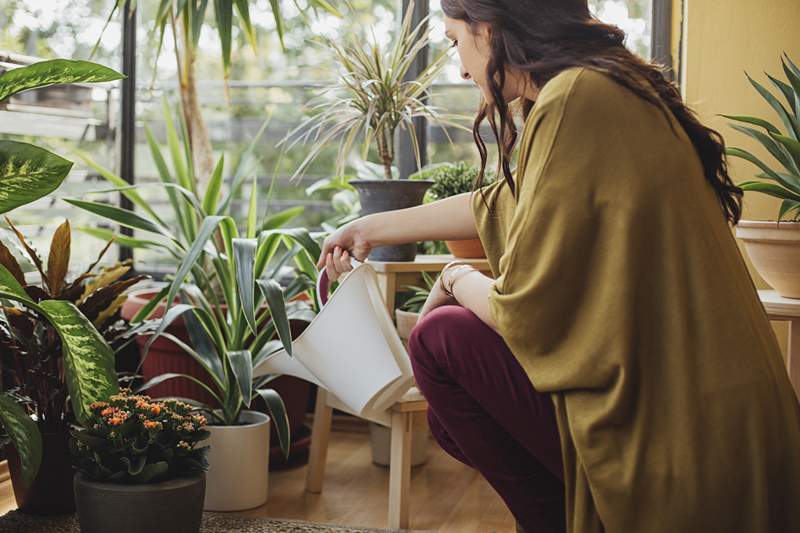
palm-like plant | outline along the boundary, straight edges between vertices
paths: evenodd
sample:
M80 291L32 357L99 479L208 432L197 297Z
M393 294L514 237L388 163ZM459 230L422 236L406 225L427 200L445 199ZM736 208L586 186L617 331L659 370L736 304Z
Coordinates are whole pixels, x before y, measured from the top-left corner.
M746 125L733 124L731 127L755 139L778 161L782 168L775 170L750 152L739 148L727 148L727 155L744 159L756 165L762 171L755 176L765 181L748 181L738 184L743 190L760 192L782 200L778 215L778 221L786 217L796 221L800 218L800 69L787 55L780 59L788 83L770 75L767 75L772 84L786 101L788 107L783 105L779 99L765 87L747 75L749 81L758 92L769 104L779 117L783 126L783 130L766 120L757 117L722 115L724 117Z
M204 122L199 103L195 67L200 35L206 21L209 0L159 0L155 16L155 30L158 49L156 60L160 54L168 24L174 37L173 48L179 71L180 92L184 119L187 124L198 179L204 182L210 177L214 166L212 149L208 132ZM253 50L258 53L256 34L250 15L251 0L213 0L216 28L220 39L222 62L226 83L229 76L234 29L238 26L239 30L245 35ZM306 8L294 0L295 5L302 16L307 17L307 9L321 10L340 17L339 11L326 0L308 0ZM285 51L284 38L284 22L279 0L269 0L281 46ZM106 22L106 27L117 11L121 11L125 3L129 1L133 8L136 0L116 0ZM96 51L103 34L97 40ZM234 9L239 17L234 20Z
M146 347L144 356L154 340L161 335L169 338L200 364L210 377L211 387L189 375L167 374L154 378L144 385L145 389L170 379L188 379L200 385L214 397L218 405L206 406L212 420L225 425L235 425L243 409L259 396L264 399L275 421L284 454L288 451L289 429L284 406L276 391L264 387L276 376L253 378L253 368L282 345L291 350L290 319L311 321L313 308L301 303L286 305L285 300L306 291L313 291L317 274L315 262L320 253L319 246L306 229L281 229L283 225L300 213L297 209L283 211L258 222L258 186L254 176L250 190L250 201L242 235L230 210L233 199L242 186L249 171L249 158L266 124L241 157L227 193L223 195L224 155L218 162L204 195L200 194L191 173L191 150L184 128L180 134L171 121L169 109L165 108L167 135L173 166L171 171L150 129L145 130L160 177L178 223L174 228L145 201L137 191L145 185L129 186L117 175L89 160L94 167L142 212L136 213L102 203L68 198L69 203L121 225L148 234L146 238L119 236L103 229L84 229L100 238L117 237L121 244L164 251L179 263L171 282L132 319L144 331L152 331L153 323L147 320L160 303L166 302L167 310ZM285 292L276 280L281 268L291 261L297 265L299 275ZM186 321L191 341L190 346L167 332L167 327L179 317Z
M310 152L293 174L293 178L301 176L309 166L332 141L339 139L335 176L342 175L348 157L359 134L363 134L361 158L365 160L374 138L385 179L393 179L394 144L397 128L408 130L418 165L420 161L419 144L413 122L414 118L423 117L442 127L450 140L446 127L450 126L469 131L456 119L464 119L459 115L443 113L426 102L426 93L450 58L448 50L442 51L415 79L405 79L416 58L430 43L426 33L428 16L412 29L413 1L409 5L404 17L401 30L393 45L383 48L374 37L366 46L353 38L343 43L329 37L316 41L331 50L344 72L334 83L321 89L318 95L308 104L310 116L288 133L278 146L289 150L300 141L307 143L313 136L313 145Z
M48 323L60 340L64 375L77 421L85 422L89 403L103 399L117 390L113 351L88 318L70 301L52 298L52 292L40 298L30 294L9 251L0 249L0 328L5 339L11 333L10 318L19 314L35 313L44 325ZM59 187L71 169L72 163L40 147L31 144L5 140L0 142L0 214L42 198ZM86 83L112 81L122 78L122 74L103 66L88 62L56 59L11 70L0 75L0 101L22 91L62 83ZM14 445L20 458L24 483L30 483L37 477L42 455L42 439L38 427L20 403L27 400L12 392L4 390L0 396L0 422L6 435Z

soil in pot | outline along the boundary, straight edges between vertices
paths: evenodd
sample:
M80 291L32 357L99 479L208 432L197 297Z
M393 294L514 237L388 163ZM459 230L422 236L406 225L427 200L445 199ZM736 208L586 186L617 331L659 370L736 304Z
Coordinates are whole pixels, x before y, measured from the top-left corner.
M179 478L158 483L133 485L93 482L81 473L76 473L74 480L74 488L81 533L138 533L147 532L198 533L201 524L206 481L203 473L191 477Z
M5 447L10 475L18 508L22 512L35 515L47 515L64 514L74 512L75 505L72 482L74 473L68 446L69 435L66 428L58 433L42 433L43 448L42 461L38 475L30 486L26 486L22 480L20 460L16 450L12 444Z

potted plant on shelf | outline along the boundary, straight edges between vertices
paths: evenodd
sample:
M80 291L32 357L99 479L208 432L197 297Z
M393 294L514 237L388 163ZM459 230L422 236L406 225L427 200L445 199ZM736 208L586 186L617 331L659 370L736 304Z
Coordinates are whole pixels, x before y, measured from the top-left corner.
M472 192L476 179L480 172L477 167L465 162L456 163L442 163L428 166L415 174L411 178L432 180L434 184L428 191L425 201L434 201L465 193ZM485 258L485 252L479 238L466 240L445 241L447 248L456 258ZM494 179L491 174L487 173L486 184L491 183Z
M74 477L75 497L81 533L138 533L146 531L168 531L172 533L198 533L202 521L207 447L198 447L198 443L208 437L205 416L193 413L190 405L175 400L153 401L148 396L136 396L123 391L104 401L91 403L89 416L84 427L72 431L70 447L77 472Z
M198 223L194 239L186 245L156 219L98 203L72 199L71 204L149 234L155 238L173 243L172 249L181 260L171 281L132 318L132 323L143 323L163 301L166 310L144 347L144 363L153 344L160 337L168 338L200 365L207 380L176 372L153 377L140 390L146 390L169 380L186 379L207 391L212 403L203 407L210 419L211 448L207 478L205 509L210 510L241 510L262 505L267 499L269 430L270 417L275 425L281 449L288 454L290 433L284 404L278 394L266 387L276 376L253 378L253 368L270 355L282 344L291 353L291 319L311 321L316 300L313 296L309 302L295 301L287 306L286 300L300 293L313 290L317 272L314 263L320 252L319 246L306 229L262 229L271 219L259 225L257 221L257 185L253 179L246 227L242 238L232 216L218 214L225 208L214 201L200 201L192 190L180 190L186 214ZM285 292L275 279L280 268L293 259L300 273ZM186 323L189 343L167 332L169 327L179 317ZM249 409L256 398L264 400L270 416ZM219 190L222 172L216 170L209 188Z
M278 145L288 150L300 141L307 142L313 137L314 143L308 155L295 171L293 178L301 176L309 166L334 139L339 139L335 176L344 175L346 163L357 137L363 132L362 161L367 162L369 150L374 140L379 161L369 178L348 181L360 194L361 215L410 207L421 203L426 189L432 185L430 181L401 179L393 165L395 157L395 142L398 128L406 130L410 136L419 166L419 144L414 127L414 118L423 117L445 128L449 126L469 130L453 119L462 117L443 113L426 102L426 93L450 57L447 50L440 53L415 79L406 79L414 60L428 47L427 18L412 30L413 0L407 8L401 30L393 46L383 47L376 41L365 45L352 39L344 43L330 38L322 38L321 43L333 52L336 60L345 71L335 83L324 88L309 104L312 115L288 133ZM417 246L411 244L374 248L369 257L375 260L414 260Z
M28 283L18 260L7 247L0 243L0 263L30 301L21 301L21 307L4 307L4 320L0 326L0 364L3 368L2 387L18 398L27 415L31 417L42 442L42 468L32 484L26 483L23 467L24 455L16 446L8 448L9 469L18 506L24 512L44 514L70 512L74 507L71 479L72 473L67 446L69 425L74 422L67 407L71 396L73 401L81 401L79 387L92 387L91 380L98 376L98 369L93 368L92 354L64 344L63 335L69 335L70 320L75 319L86 325L91 324L94 330L83 334L99 334L96 343L103 342L112 347L121 346L129 332L128 324L120 318L120 308L126 297L126 290L141 280L143 276L124 277L130 269L130 263L121 263L101 269L96 268L111 244L106 245L95 262L83 273L70 281L66 280L70 257L71 233L69 223L65 221L56 231L52 240L46 268L42 260L17 228L6 219L38 272L40 283ZM72 306L73 317L54 322L37 308L47 301ZM110 361L102 360L101 382L106 392L113 389L105 380L115 381L113 353ZM66 363L69 374L65 377L62 370ZM65 333L59 335L59 325Z
M68 228L60 232L58 253L52 254L41 286L29 285L17 259L7 247L0 245L0 354L3 366L0 399L0 421L9 458L12 481L19 506L22 511L45 514L65 512L74 507L71 489L66 491L61 476L64 472L63 457L67 442L62 438L65 421L68 417L67 396L76 420L84 419L90 402L103 399L117 390L113 351L92 323L69 298L57 296L64 291L68 248L63 249ZM45 149L28 143L2 140L0 144L0 215L39 199L57 189L71 170L72 163ZM89 62L57 59L41 62L7 71L0 75L0 102L22 91L56 84L104 82L120 79L122 75L112 69ZM100 313L106 308L95 299L92 303ZM77 292L82 286L80 281L69 285ZM41 271L43 266L40 259L36 266ZM85 296L82 290L74 298ZM37 348L50 346L42 352Z
M258 222L258 189L254 180L251 187L246 187L246 176L251 176L255 166L254 153L269 123L268 119L236 160L232 168L227 169L224 153L217 162L210 180L206 186L199 185L193 169L190 144L182 123L176 128L175 114L164 100L163 109L166 137L169 145L168 158L164 155L153 132L146 124L144 130L152 159L158 172L159 183L131 187L120 177L83 154L82 159L132 202L139 213L131 213L98 203L72 199L68 201L114 222L145 232L148 237L132 238L99 228L81 228L88 234L105 239L113 237L121 244L137 249L149 249L164 254L178 266L188 255L205 219L209 217L229 217L236 198L246 189L250 195L247 223L255 234L279 229L304 212L302 207L291 208L271 215ZM188 355L183 346L194 346L185 317L181 316L169 322L167 334L153 341L147 334L137 337L140 348L148 353L141 368L145 382L163 374L182 374L193 377L159 382L148 391L153 397L182 397L218 407L215 398L207 389L216 385L204 367ZM270 384L285 396L292 440L289 446L293 452L301 452L310 445L309 431L305 426L305 417L311 386L308 382L289 376L280 376ZM229 276L219 276L212 266L212 254L204 253L198 256L188 275L194 284L216 308L215 320L223 321L235 292L230 286L235 281ZM144 316L157 320L166 314L165 287L151 287L133 292L123 308L123 317L140 322ZM145 187L161 187L169 201L170 211L157 213L141 193ZM286 462L285 450L280 450L278 430L272 425L273 457ZM292 316L290 320L296 335L305 322ZM280 244L272 240L267 262L274 258ZM314 261L304 263L307 273L315 272ZM302 234L308 246L311 237L299 230ZM281 265L292 259L290 255L285 255ZM214 237L218 245L223 242L217 233ZM225 189L226 171L229 175L229 186ZM267 412L258 399L255 406ZM291 231L285 235L288 243ZM212 464L211 477L216 472Z
M736 236L743 241L757 271L781 296L800 299L800 183L800 70L787 55L781 61L788 83L768 75L770 81L789 105L785 107L776 96L748 75L748 80L775 111L783 126L783 130L764 119L747 116L722 115L741 124L732 124L733 128L757 140L781 166L775 169L750 152L739 148L727 148L727 155L750 161L762 171L755 175L760 181L749 181L738 184L743 190L759 192L782 200L776 221L740 221L736 228Z

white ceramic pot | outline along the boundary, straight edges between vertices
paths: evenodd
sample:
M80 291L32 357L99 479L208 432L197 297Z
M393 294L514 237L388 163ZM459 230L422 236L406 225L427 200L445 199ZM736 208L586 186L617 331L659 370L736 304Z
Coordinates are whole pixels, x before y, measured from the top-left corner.
M231 426L207 426L211 434L209 441L210 447L208 456L209 468L206 474L206 487L204 511L236 511L255 508L266 503L268 495L268 479L270 428L270 418L265 414L253 411L242 411L240 419L245 425Z
M743 242L755 268L768 284L772 286L781 296L789 298L800 298L800 223L792 222L749 221L743 220L736 227L736 237Z

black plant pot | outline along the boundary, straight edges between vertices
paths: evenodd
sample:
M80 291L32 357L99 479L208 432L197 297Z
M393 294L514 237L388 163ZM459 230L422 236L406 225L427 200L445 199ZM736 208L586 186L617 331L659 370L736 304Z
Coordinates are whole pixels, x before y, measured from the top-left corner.
M426 191L435 183L430 180L353 180L349 182L359 193L362 217L373 213L403 209L421 204ZM416 243L377 247L370 252L369 259L375 261L413 261L416 256Z
M155 483L132 485L96 482L90 480L79 471L74 478L75 497L81 533L136 533L149 532L198 533L202 520L205 489L205 474Z
M15 497L19 510L27 514L38 515L52 515L70 513L75 511L72 480L74 473L68 446L69 435L66 426L62 431L42 434L42 462L37 476L30 486L26 486L22 480L22 473L19 455L13 445L6 447L10 474Z

